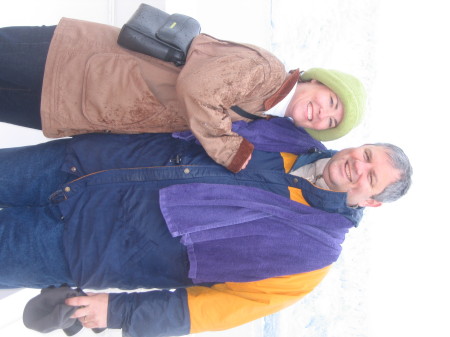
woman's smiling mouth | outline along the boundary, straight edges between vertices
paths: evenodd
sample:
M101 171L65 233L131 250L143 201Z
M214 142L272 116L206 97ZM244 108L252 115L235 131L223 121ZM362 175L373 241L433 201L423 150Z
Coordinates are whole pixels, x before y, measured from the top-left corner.
M310 101L307 106L307 119L310 121L312 121L313 115L313 109L312 104Z

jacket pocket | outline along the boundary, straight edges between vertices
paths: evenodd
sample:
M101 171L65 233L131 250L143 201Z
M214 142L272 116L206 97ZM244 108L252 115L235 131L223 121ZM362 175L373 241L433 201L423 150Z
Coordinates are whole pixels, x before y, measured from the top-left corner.
M136 124L153 117L161 112L165 109L149 89L140 71L138 62L132 56L109 53L103 53L92 56L87 63L83 82L82 103L83 114L91 123L102 126L112 128Z

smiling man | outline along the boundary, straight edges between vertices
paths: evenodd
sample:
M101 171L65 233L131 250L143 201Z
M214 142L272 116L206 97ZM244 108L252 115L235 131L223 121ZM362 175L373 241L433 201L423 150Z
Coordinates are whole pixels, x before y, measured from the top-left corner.
M156 288L161 290L127 293L102 293L67 299L65 303L78 309L72 314L86 327L123 329L125 335L134 337L171 336L230 328L278 311L296 302L317 286L340 255L342 243L348 230L358 225L365 206L378 206L387 201L393 201L405 194L410 185L412 172L408 159L400 148L387 144L366 145L338 152L329 150L306 134L302 144L296 144L282 153L270 151L270 144L261 144L247 132L256 149L246 169L236 175L212 161L200 145L173 138L167 134L115 135L84 135L28 147L0 150L0 206L0 235L1 287L45 287L65 284L90 289L119 288L123 289ZM278 121L261 120L250 126L276 130Z
M324 168L323 174L323 178L327 186L335 192L347 192L347 203L353 206L368 207L379 207L382 203L375 197L381 194L389 186L393 184L401 178L402 174L401 170L395 167L392 158L392 153L397 150L391 145L386 144L384 145L366 145L356 148L345 149L335 154L328 162Z

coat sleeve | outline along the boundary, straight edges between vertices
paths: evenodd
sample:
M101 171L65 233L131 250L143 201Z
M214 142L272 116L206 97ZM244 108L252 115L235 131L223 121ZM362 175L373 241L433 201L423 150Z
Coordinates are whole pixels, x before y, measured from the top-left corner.
M239 171L243 164L249 157L253 150L253 145L241 136L232 131L232 120L229 113L231 106L247 101L263 100L275 91L273 83L282 83L287 73L280 70L274 71L273 68L283 68L273 66L262 56L250 48L242 46L242 52L230 52L226 43L210 42L205 52L203 45L198 47L194 44L191 48L187 61L179 75L176 88L178 97L186 113L189 126L193 133L212 159L234 172ZM217 44L218 48L210 47L211 44ZM275 76L276 82L268 81ZM228 47L235 51L236 45Z
M122 328L125 336L138 337L173 336L210 331L215 331L229 329L276 312L294 303L314 289L326 275L330 266L310 272L287 276L271 278L259 281L240 283L229 282L214 285L210 287L197 286L185 289L180 289L173 292L169 291L152 291L141 293L110 294L108 313L108 328Z
M143 292L123 293L113 293L109 294L108 312L108 319L107 328L122 329L123 336L138 337L177 336L189 334L190 327L189 310L187 304L187 295L185 289L179 289L173 292L168 290L159 290Z

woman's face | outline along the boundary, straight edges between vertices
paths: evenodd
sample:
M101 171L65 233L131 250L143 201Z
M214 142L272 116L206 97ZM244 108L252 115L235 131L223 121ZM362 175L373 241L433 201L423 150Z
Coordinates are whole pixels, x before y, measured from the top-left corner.
M326 86L315 80L298 83L296 90L293 97L286 110L285 116L293 119L296 126L318 130L323 130L336 127L342 121L344 113L344 108L340 100L335 93Z

